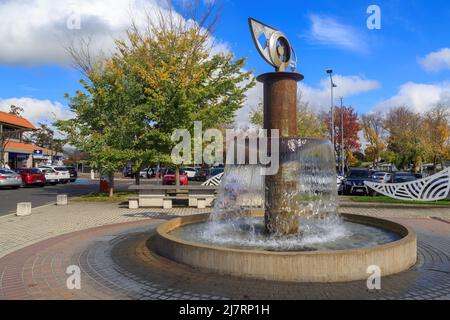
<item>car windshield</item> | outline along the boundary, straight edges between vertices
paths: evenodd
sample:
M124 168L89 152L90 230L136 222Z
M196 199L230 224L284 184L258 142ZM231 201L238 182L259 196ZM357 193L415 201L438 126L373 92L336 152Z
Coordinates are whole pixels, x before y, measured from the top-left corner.
M58 171L63 171L64 172L69 170L65 167L55 167L55 170Z
M32 174L42 174L42 171L39 169L31 169L30 172Z
M383 173L375 173L374 176L377 177L383 177L387 174Z
M216 169L211 171L211 175L218 175L224 172L224 170L222 169Z
M0 174L15 174L13 171L5 169L0 169Z
M351 171L348 177L351 178L369 178L370 176L370 172L368 171Z
M395 177L394 182L397 183L411 182L416 180L416 177L412 175L408 175L404 174L406 175L399 175Z

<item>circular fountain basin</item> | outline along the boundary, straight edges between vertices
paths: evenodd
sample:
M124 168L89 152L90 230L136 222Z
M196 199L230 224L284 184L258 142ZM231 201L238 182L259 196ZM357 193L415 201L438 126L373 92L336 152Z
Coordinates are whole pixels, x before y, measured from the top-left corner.
M209 242L198 236L199 231L207 229L209 215L199 215L174 219L158 227L155 243L156 252L162 256L177 262L223 274L266 280L297 282L343 282L367 279L370 275L366 272L370 266L379 266L383 277L405 271L414 266L417 260L417 237L415 232L407 227L391 221L371 217L342 214L344 230L350 231L349 235L334 233L329 234L330 239L313 240L314 235L305 234L300 238L295 237L264 239L262 233L252 229L252 234L258 235L247 238L243 235L246 228L252 225L257 228L261 227L263 212L252 212L252 218L241 220L239 228L233 228L237 234L230 234L229 238L219 237Z

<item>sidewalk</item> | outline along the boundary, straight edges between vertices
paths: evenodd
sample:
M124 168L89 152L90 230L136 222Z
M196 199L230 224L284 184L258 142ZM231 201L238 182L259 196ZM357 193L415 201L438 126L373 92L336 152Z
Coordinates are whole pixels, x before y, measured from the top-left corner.
M208 213L210 210L203 210L186 208L162 209L144 209L130 210L126 207L108 203L79 203L77 202L65 207L59 207L55 205L51 205L39 208L33 210L33 215L26 217L18 217L11 215L0 217L0 258L12 252L41 241L65 234L97 227L138 221L155 218L166 218L172 216L180 216L192 214Z

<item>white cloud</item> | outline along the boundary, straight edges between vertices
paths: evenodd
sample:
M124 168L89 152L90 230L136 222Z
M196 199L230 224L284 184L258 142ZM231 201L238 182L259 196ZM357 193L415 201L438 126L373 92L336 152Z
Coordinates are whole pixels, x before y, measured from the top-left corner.
M360 94L378 89L381 85L378 81L374 80L365 79L360 76L352 75L348 76L336 75L333 78L334 83L338 86L334 90L334 96L337 100L340 97L349 98ZM304 100L317 110L327 110L330 106L330 82L329 78L325 78L320 81L319 87L311 87L301 82L299 87L302 92Z
M82 1L78 0L5 0L0 2L0 19L2 26L0 30L0 63L16 65L27 65L51 63L52 64L69 65L71 60L65 49L72 42L77 43L81 39L91 38L92 52L95 54L101 51L106 54L112 52L114 48L114 39L125 37L125 32L130 25L132 19L134 19L138 27L144 25L147 13L151 16L156 13L156 9L164 10L166 6L164 0L123 0L119 1L101 0ZM216 40L217 46L214 51L228 51L228 44ZM76 26L79 20L81 29L69 29L67 25Z
M450 48L444 48L438 51L430 53L419 61L423 68L428 71L432 72L436 72L441 71L446 69L450 69Z
M19 98L0 99L0 111L8 112L11 105L15 105L24 108L23 117L25 118L37 126L39 122L50 124L56 120L64 120L69 119L73 117L73 113L60 103L47 100L41 100L30 98L23 97Z
M311 14L309 17L311 24L311 28L306 36L307 39L312 42L357 52L364 52L367 50L367 46L361 34L354 27L341 23L334 18L326 16Z
M399 92L394 96L378 104L374 110L379 111L386 112L393 108L401 106L405 106L416 112L425 112L429 110L439 103L450 106L450 82L446 82L435 84L424 84L409 82L400 86Z
M348 76L336 75L332 78L338 87L334 90L336 101L341 96L348 98L367 92L378 89L381 85L378 81L374 80L365 79L360 76L352 75ZM329 78L324 78L319 83L318 87L313 87L301 82L299 84L299 90L302 94L302 98L309 103L313 110L318 112L330 109L330 82ZM253 108L257 107L260 102L262 102L263 94L263 85L259 82L255 87L248 91L247 96L247 104L238 113L236 119L236 123L243 125L248 124L250 112Z

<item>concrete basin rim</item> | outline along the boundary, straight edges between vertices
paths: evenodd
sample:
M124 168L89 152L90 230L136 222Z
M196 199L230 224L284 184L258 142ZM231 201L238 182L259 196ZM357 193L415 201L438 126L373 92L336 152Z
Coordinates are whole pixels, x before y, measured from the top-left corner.
M235 249L209 245L183 240L170 234L173 230L190 225L206 222L210 215L211 214L200 214L187 217L182 217L176 218L164 223L157 228L157 235L179 245L202 249L211 250L222 252L231 252L239 254L261 255L276 256L330 256L338 254L343 255L349 254L354 255L363 254L376 251L383 251L395 247L405 245L411 242L417 242L417 234L413 229L405 225L387 219L383 219L359 215L341 213L341 215L349 222L362 224L367 226L371 226L393 232L402 237L401 239L381 245L379 245L363 248L340 250L330 250L306 252L297 251L291 252L281 252L271 251L253 250ZM405 231L406 235L403 236L394 230L363 223L352 221L351 217L355 218L359 218L363 220L385 222L399 227ZM166 231L169 225L176 221L180 221L181 222L179 226ZM198 218L194 222L188 223L182 223L188 219Z

